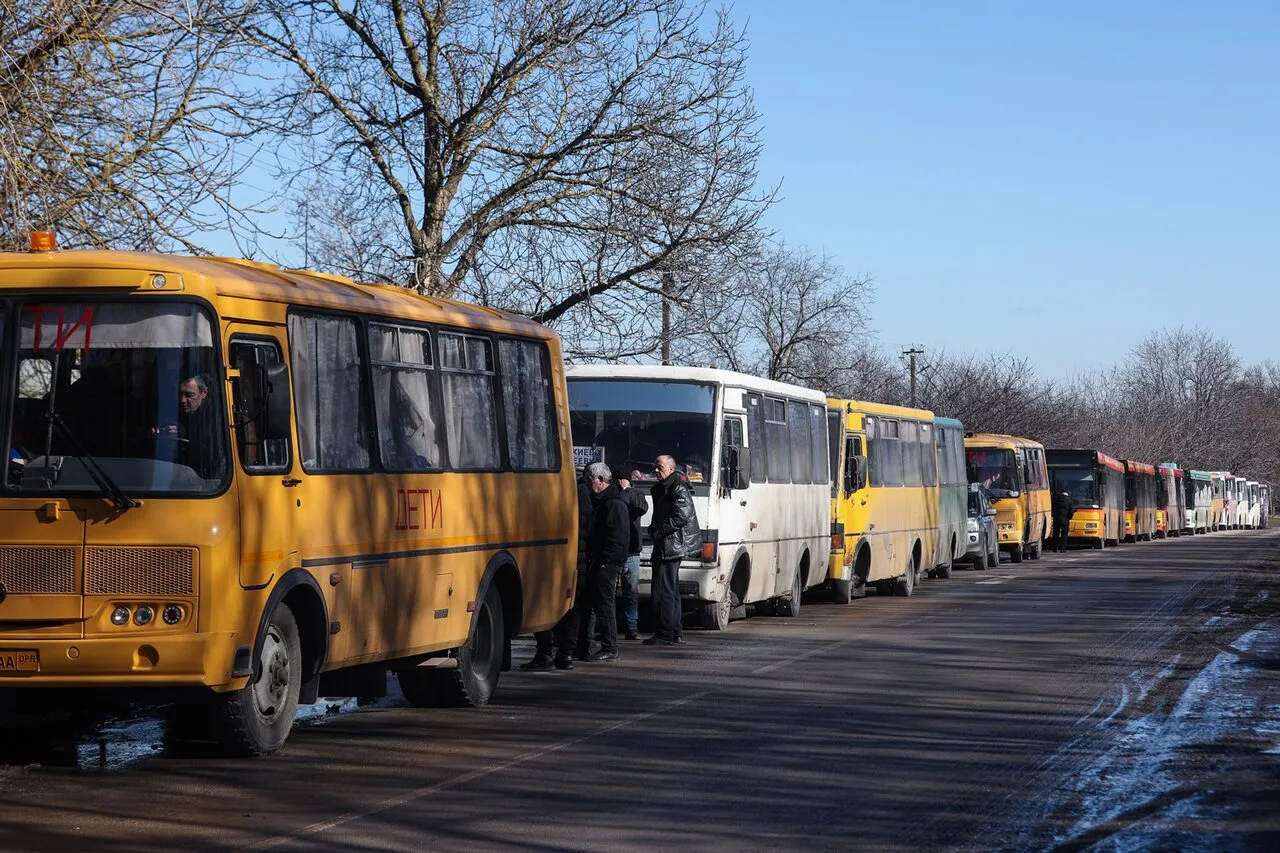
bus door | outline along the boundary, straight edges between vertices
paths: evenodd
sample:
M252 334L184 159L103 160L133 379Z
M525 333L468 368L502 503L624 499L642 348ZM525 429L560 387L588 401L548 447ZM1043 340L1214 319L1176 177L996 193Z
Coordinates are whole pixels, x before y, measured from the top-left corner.
M284 342L280 337L259 327L230 326L227 350L232 408L240 515L239 577L242 588L258 589L276 581L291 568L302 566L296 526L305 500L303 481L295 476L291 430L289 377L283 360ZM286 404L279 408L267 401L272 397Z
M728 583L738 554L744 553L751 566L753 530L756 523L750 485L753 466L766 464L764 458L758 454L752 459L745 414L726 413L722 421L720 469L717 512L718 548L725 552L718 554L721 569L720 581Z

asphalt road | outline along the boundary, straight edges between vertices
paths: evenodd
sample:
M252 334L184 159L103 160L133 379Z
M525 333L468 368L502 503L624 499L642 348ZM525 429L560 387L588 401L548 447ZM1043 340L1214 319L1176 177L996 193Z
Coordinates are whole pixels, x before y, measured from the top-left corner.
M798 619L751 618L720 634L691 629L681 648L624 644L622 661L551 674L506 673L491 706L469 710L374 709L297 728L282 754L259 760L190 759L157 754L109 771L0 763L0 849L9 850L614 850L873 849L877 850L1280 849L1280 588L1280 531L1225 533L1059 555L924 583L911 598L869 596L848 606L806 602ZM515 660L526 660L532 648L522 641Z

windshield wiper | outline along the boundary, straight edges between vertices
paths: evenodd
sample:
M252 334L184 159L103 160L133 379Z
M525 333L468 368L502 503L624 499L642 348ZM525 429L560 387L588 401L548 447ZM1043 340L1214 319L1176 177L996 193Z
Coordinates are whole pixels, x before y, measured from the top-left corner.
M137 502L128 496L101 466L95 458L90 454L57 413L51 409L45 417L51 431L56 430L67 443L76 457L80 460L86 471L116 509L126 509L138 506ZM46 451L46 463L51 458Z

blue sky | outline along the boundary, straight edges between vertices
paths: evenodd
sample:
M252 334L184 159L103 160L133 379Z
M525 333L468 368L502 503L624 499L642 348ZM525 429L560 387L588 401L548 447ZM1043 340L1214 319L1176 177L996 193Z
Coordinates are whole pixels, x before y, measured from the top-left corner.
M786 242L829 255L851 273L872 275L877 286L872 323L886 348L923 344L930 350L1002 352L1029 357L1044 375L1059 377L1113 363L1153 328L1200 325L1231 340L1246 363L1274 357L1280 294L1280 3L1036 2L856 2L739 0L730 12L752 41L748 72L764 122L762 181L782 184L782 199L766 221Z

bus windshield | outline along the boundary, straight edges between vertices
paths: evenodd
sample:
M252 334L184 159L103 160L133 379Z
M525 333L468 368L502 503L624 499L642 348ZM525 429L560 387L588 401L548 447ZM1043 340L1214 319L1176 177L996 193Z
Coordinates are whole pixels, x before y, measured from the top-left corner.
M621 381L572 379L568 383L571 414L571 425L575 456L625 467L636 481L655 481L654 462L659 454L670 454L692 484L709 482L714 428L714 387L710 385L640 380Z
M1001 448L967 448L966 454L969 483L979 483L990 491L998 498L1010 497L1011 493L1020 489L1020 481L1018 477L1013 451Z
M193 302L31 303L17 307L20 318L18 340L5 342L5 360L15 360L14 383L5 393L10 423L6 490L22 493L105 493L109 487L131 494L220 492L228 473L228 423L215 356L213 325L207 313Z
M1082 469L1051 469L1054 493L1065 491L1071 496L1073 508L1098 508L1098 492L1096 478L1093 471Z

